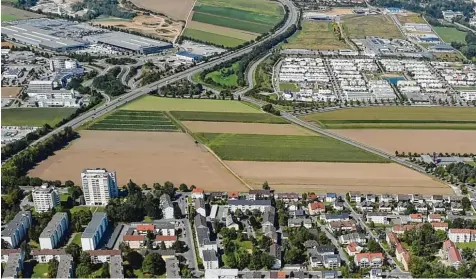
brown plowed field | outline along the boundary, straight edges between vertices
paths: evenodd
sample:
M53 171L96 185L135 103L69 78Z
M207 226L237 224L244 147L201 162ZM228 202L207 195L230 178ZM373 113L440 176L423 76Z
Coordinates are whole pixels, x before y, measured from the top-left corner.
M318 136L318 134L312 132L301 127L290 124L277 124L255 123L222 122L194 121L183 121L182 123L189 129L193 132L218 133L250 134L257 134L280 135L313 135Z
M17 97L22 88L23 87L1 87L1 97L4 98L13 98Z
M141 8L147 9L151 11L156 12L162 13L174 19L186 21L188 15L193 7L195 0L176 0L172 1L168 0L131 0L132 3Z
M247 191L248 189L209 153L194 143L193 139L184 133L150 132L80 131L81 138L74 141L65 149L58 151L29 172L28 175L49 180L59 179L62 181L73 180L76 184L80 183L80 174L83 168L105 168L117 171L118 185L125 185L130 178L139 185L145 183L150 186L155 182L163 183L168 180L177 185L183 183L203 188L210 191L222 190Z
M332 132L357 141L363 144L379 149L388 153L393 154L397 151L402 152L433 153L431 152L444 153L465 153L476 152L476 131L466 130L408 130L392 129L386 130L378 129L344 129L342 130L332 130Z
M323 193L330 192L345 193L349 191L360 191L366 193L380 193L403 194L407 193L430 194L453 194L450 187L433 180L427 176L411 170L397 164L335 163L291 162L266 162L226 161L227 165L251 185L258 187L266 180L272 188L280 193L290 191Z

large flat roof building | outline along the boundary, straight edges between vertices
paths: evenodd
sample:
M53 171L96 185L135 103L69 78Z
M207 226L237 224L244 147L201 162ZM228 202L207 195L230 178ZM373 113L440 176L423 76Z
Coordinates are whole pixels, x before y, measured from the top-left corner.
M17 248L26 236L27 231L30 227L32 221L31 212L27 211L20 211L15 217L15 218L8 223L1 233L1 238L5 241L10 244L11 248Z
M47 30L42 29L25 24L21 24L15 25L2 26L1 32L2 36L4 36L10 39L26 44L35 46L41 48L59 52L64 52L81 48L86 46L84 43L75 41L70 39L62 38L54 36Z
M165 42L130 34L122 32L112 32L89 36L85 38L94 43L99 43L107 45L128 51L133 51L142 54L146 54L157 53L162 51L173 47L172 43Z
M60 205L60 199L57 191L54 186L51 186L46 183L39 187L35 187L32 193L33 201L36 212L46 212L59 205Z
M69 223L69 219L67 213L63 212L58 212L53 216L51 220L40 235L39 240L40 245L41 249L55 249L59 244L64 237L65 233L68 231Z
M94 213L90 222L82 234L81 239L82 250L95 250L97 247L103 236L108 224L107 216L106 213Z

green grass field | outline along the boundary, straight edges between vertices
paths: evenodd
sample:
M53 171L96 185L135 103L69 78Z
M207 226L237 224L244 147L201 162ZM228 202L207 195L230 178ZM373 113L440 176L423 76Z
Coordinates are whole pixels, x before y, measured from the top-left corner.
M185 99L171 98L165 98L147 95L120 108L120 110L131 110L154 111L194 111L217 112L227 112L250 113L264 113L238 101L224 100Z
M300 90L299 86L295 83L284 82L279 84L281 92L282 91L286 91L299 92Z
M252 161L302 161L325 162L361 162L378 163L387 162L385 159L349 145L326 137L306 136L285 136L267 135L233 134L197 133L196 136L204 143L208 146L223 160Z
M456 243L456 246L461 249L467 248L476 249L476 243L474 240L473 242L463 243Z
M328 22L322 22L302 21L302 29L289 38L287 43L283 45L284 48L293 49L295 48L300 49L323 50L327 50L348 49L349 47L344 40L339 40L333 30L333 24Z
M236 73L238 70L239 62L235 62L232 66L227 68L223 68L219 70L208 73L205 77L205 79L210 78L216 83L223 87L227 88L231 87L234 88L238 86L237 81L238 77Z
M70 209L71 214L72 213L77 212L84 210L89 210L94 213L95 212L105 212L105 207L97 206L76 206Z
M222 122L231 122L254 123L261 123L284 124L288 124L289 122L283 118L271 114L265 113L243 113L221 112L202 112L180 111L172 111L171 113L177 120L184 121L199 121Z
M283 8L279 5L272 1L262 0L232 0L234 1L226 0L197 0L197 6L202 5L210 5L218 7L230 8L247 11L253 12L265 15L278 15L276 14L284 15Z
M345 109L336 111L306 115L302 119L315 122L326 128L340 129L347 128L357 129L362 128L377 128L400 129L467 129L471 130L476 129L476 108L460 108L438 107L375 107L371 108L363 108Z
M33 273L31 277L32 278L50 278L48 275L48 263L39 263L35 265L33 269Z
M193 10L196 12L214 15L224 17L232 18L237 19L241 21L245 21L268 25L273 26L279 22L280 18L280 14L266 14L234 8L213 6L213 5L202 4L200 5L196 5Z
M456 42L465 43L466 32L461 31L453 27L446 27L436 26L438 27L433 27L436 33L440 36L443 41L447 43Z
M2 109L1 126L26 126L39 127L48 124L52 126L56 125L60 121L64 118L70 116L77 108L16 108L12 109Z
M104 130L127 131L153 131L157 132L164 131L169 132L178 131L178 129L174 123L163 112L157 111L142 111L122 110L118 110L95 122L88 126L88 130Z
M80 246L81 246L81 239L82 233L79 232L79 233L74 234L73 238L72 243L74 243Z
M348 37L355 38L364 38L367 36L378 36L382 38L403 38L403 36L397 27L392 20L388 17L384 15L368 15L364 16L358 15L347 15L342 17L341 21L343 24L344 30Z
M236 18L229 17L219 16L212 14L205 13L199 12L194 12L192 19L194 21L206 23L224 27L241 30L247 31L255 33L265 33L269 31L274 25L270 25L259 23L250 22L245 20L240 20Z
M192 38L203 41L226 47L235 47L240 45L244 43L246 41L244 40L232 37L225 36L213 33L197 30L188 28L187 27L183 33L183 36L191 37Z
M5 5L1 5L1 21L10 21L26 19L35 18L40 18L45 16L25 10L15 8L10 6ZM3 0L6 2L13 2L11 3L18 2L15 0L6 0L8 1Z

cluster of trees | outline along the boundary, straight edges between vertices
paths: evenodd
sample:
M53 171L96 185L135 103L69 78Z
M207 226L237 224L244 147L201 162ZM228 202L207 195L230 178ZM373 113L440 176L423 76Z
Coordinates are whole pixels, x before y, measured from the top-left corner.
M92 85L96 88L103 91L107 94L111 96L116 96L124 94L126 91L127 87L117 78L121 71L121 67L114 67L108 71L105 75L99 76L94 79Z
M247 235L240 232L236 232L235 228L230 229L224 228L220 228L219 233L222 237L222 245L224 248L224 254L222 258L226 266L230 268L236 268L240 270L247 268L254 270L259 270L264 268L269 269L274 265L275 258L267 252L272 242L269 237L264 236L258 241L252 237L248 240L253 244L252 252L251 256L246 249L240 246L239 243L244 241L248 241Z
M451 266L446 266L441 264L439 260L435 260L434 257L424 257L412 256L409 269L412 274L413 278L476 278L476 259L473 257L468 260L465 265L463 264L457 269Z
M2 194L1 199L1 220L6 223L13 219L15 216L20 210L20 205L19 207L22 197L23 199L23 191L17 186L10 188L8 192L3 192L3 188L1 193L5 193L7 194Z
M476 35L472 32L467 32L465 38L465 43L457 42L451 42L451 45L455 48L461 51L468 59L472 59L476 57ZM461 31L465 31L467 30L463 30Z
M434 174L439 177L443 178L447 178L451 181L455 182L456 179L458 181L462 183L476 184L476 166L472 166L468 164L460 162L461 163L451 164L445 167L439 166L434 169ZM434 167L433 165L429 167Z
M11 159L3 164L1 169L2 175L2 184L1 186L2 192L8 192L13 187L17 185L29 185L22 182L29 182L29 178L25 178L27 171L31 169L37 163L45 159L56 151L64 147L70 141L78 137L78 132L73 131L71 127L66 127L60 132L53 135L39 144L30 147L12 157Z
M162 218L162 211L160 207L160 196L166 194L170 196L173 201L176 191L174 184L168 181L162 185L158 183L154 183L153 190L145 195L144 194L139 186L130 180L126 187L127 197L125 198L119 198L111 199L106 208L107 216L114 222L135 222L142 221L146 215L153 219L158 219ZM143 184L142 188L147 188L147 185Z
M32 222L31 226L28 231L28 236L30 240L35 240L38 244L40 235L44 229L51 220L56 211L55 209L51 210L52 211L41 213L36 213L32 214Z
M278 61L280 57L279 52L275 52L274 54L270 56L257 66L255 73L255 84L256 82L255 88L262 92L274 92L272 81L272 73L274 64Z
M157 95L165 97L183 97L189 95L187 96L192 97L195 95L199 95L201 94L203 90L203 86L200 84L196 84L191 82L186 79L183 79L167 85L163 87L161 87L159 92L157 92Z
M279 116L280 116L280 111L274 108L275 107L271 104L267 104L262 106L262 110L269 113Z
M107 58L105 61L106 63L114 65L122 65L133 64L137 63L137 60L132 58L127 57L119 58L111 57L113 58Z
M27 134L24 138L21 139L11 143L2 146L1 151L2 160L5 160L9 158L25 148L34 141L47 134L52 130L52 127L47 124L46 124L37 130Z
M412 255L419 256L429 256L435 254L442 247L443 241L447 239L446 232L439 230L435 231L430 223L426 223L422 226L412 230L405 231L404 235L402 239L404 242L409 244Z
M130 19L136 16L135 12L124 10L120 8L116 0L105 0L101 1L89 0L85 0L83 1L77 2L71 5L72 11L79 11L84 9L88 9L88 13L83 16L84 19L89 20L97 17L102 15L106 16L110 16Z
M459 218L457 218L452 221L450 221L448 225L450 229L451 228L455 228L472 229L476 229L476 220L465 219Z
M320 232L317 228L317 235L312 233L306 228L301 226L300 228L287 228L288 236L288 241L283 245L284 257L284 262L287 264L301 264L307 260L305 255L306 249L303 244L305 242L309 240L313 240L317 241L319 245L331 245L331 241L327 237L324 232Z
M134 270L141 270L143 274L149 277L157 277L163 275L166 271L165 263L160 254L158 253L152 253L148 251L145 252L145 255L143 255L125 245L121 245L120 248L123 256L123 260L129 263L127 266L124 266L124 272L125 278L132 278L136 277L134 274Z
M142 68L142 65L137 65L139 66L132 66L129 71L127 75L126 76L126 81L128 81L138 73L138 70Z

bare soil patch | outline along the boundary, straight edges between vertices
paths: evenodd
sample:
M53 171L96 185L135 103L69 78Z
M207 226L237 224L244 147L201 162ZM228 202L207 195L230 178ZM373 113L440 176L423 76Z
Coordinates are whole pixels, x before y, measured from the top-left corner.
M189 14L196 0L176 0L172 1L168 0L131 0L132 3L141 8L147 9L156 12L162 13L171 18L178 20L186 21Z
M282 135L305 135L318 136L317 134L303 128L290 124L278 124L256 123L221 122L195 121L183 121L182 123L193 132L218 133L252 134Z
M332 130L332 132L357 141L363 144L374 147L381 150L392 154L396 151L402 152L433 153L431 152L465 153L476 152L476 131L468 130L423 130L377 129L346 129L342 130Z
M330 15L342 15L353 14L353 8L332 8L332 9L328 11L318 12L320 13Z
M22 88L23 87L1 87L1 97L4 98L13 98L17 97Z
M231 168L247 182L257 188L266 180L274 190L281 192L308 192L323 193L328 192L345 193L349 191L360 191L366 193L380 193L403 194L407 193L424 194L452 194L451 188L434 180L427 176L393 163L386 164L346 163L288 162L261 162L239 161L226 161L227 165Z
M244 191L248 189L208 152L202 147L196 145L191 137L183 133L173 133L98 131L80 131L81 138L72 142L69 146L42 162L27 174L49 180L58 179L62 181L70 180L80 184L80 171L85 168L105 168L117 171L118 185L125 185L130 178L139 185L145 183L150 186L156 182L162 183L168 180L177 185L184 183L189 186L193 185L211 191L221 190L225 191L229 190Z
M139 14L130 21L117 21L113 20L109 21L106 20L102 21L96 21L92 23L95 25L108 26L112 26L126 30L130 30L153 36L154 37L170 41L175 41L176 37L178 37L184 25L183 22L172 21L163 16Z

